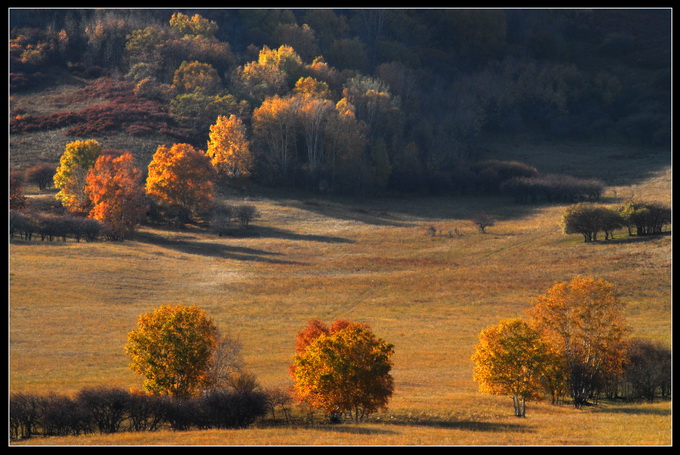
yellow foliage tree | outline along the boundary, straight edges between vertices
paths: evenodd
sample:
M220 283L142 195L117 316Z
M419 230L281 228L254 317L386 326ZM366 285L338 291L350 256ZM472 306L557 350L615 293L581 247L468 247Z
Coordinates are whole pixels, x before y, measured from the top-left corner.
M542 331L544 337L556 351L564 357L569 375L569 390L575 407L579 408L595 397L608 380L621 372L625 353L625 345L623 338L629 329L623 314L623 305L616 294L612 285L604 280L591 277L577 276L568 282L557 283L546 293L535 298L533 307L529 311L529 315Z
M65 150L60 159L60 163L54 176L54 183L56 188L61 189L55 196L70 212L79 212L88 210L87 204L89 200L85 192L86 180L88 172L92 168L102 152L102 146L95 140L77 140L66 145Z
M196 61L190 62L184 61L175 72L172 85L175 90L180 93L191 93L214 94L218 92L221 86L221 81L217 72L214 67L209 64Z
M202 310L195 305L189 306L182 305L176 306L167 305L150 312L140 315L137 328L128 334L128 340L125 349L131 360L130 367L132 371L145 377L143 385L146 391L152 394L180 397L190 396L210 385L210 373L211 360L218 345L218 331L212 319Z
M390 373L392 366L393 345L375 336L368 325L346 321L341 321L328 328L314 326L312 330L304 331L305 340L298 340L298 348L293 360L290 371L295 382L294 387L297 398L305 402L312 408L324 410L332 419L339 419L341 415L346 413L357 422L379 409L385 408L393 392L393 379Z
M253 162L252 156L245 126L241 119L233 114L228 117L220 115L217 119L216 123L210 127L210 134L206 153L210 158L212 164L219 174L229 177L241 177L250 175Z
M516 417L525 417L527 400L541 400L543 387L542 380L546 366L552 363L550 359L550 348L542 341L540 332L521 319L508 319L486 329L481 332L472 359L475 364L473 372L473 378L479 385L480 391L492 394L512 396Z

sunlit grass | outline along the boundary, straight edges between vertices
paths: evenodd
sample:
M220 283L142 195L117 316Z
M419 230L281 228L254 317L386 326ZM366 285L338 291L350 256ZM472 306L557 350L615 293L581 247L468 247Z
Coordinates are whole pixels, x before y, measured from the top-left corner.
M513 418L510 399L480 395L471 376L471 356L480 330L504 318L522 316L533 298L554 284L579 274L599 276L613 283L623 299L633 334L671 344L671 235L638 240L620 232L613 241L585 245L579 236L565 236L558 223L564 206L519 206L497 197L380 199L366 201L296 197L273 197L265 193L251 200L262 214L248 236L220 238L201 229L174 230L144 226L135 239L122 242L12 242L10 246L9 375L10 391L73 393L88 385L139 387L142 381L129 371L123 346L139 315L166 303L195 303L206 310L219 327L242 340L246 363L264 387L289 387L288 366L293 355L295 333L313 317L329 322L342 318L369 323L377 335L395 344L394 368L395 392L388 411L369 424L302 428L257 428L234 431L167 432L30 440L31 444L311 445L348 444L506 445L511 444L666 444L670 442L670 404L600 406L579 412L567 406L531 403L525 420ZM638 193L646 188L653 199L670 203L670 172L663 171L635 184ZM496 216L497 224L481 235L468 219L479 210ZM620 196L632 187L608 187ZM435 238L426 234L429 225L438 229Z

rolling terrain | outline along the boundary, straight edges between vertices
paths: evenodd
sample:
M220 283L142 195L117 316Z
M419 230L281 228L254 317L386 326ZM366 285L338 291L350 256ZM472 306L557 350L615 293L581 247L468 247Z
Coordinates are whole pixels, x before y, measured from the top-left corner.
M671 344L671 235L637 239L619 231L614 240L583 245L581 236L562 235L559 224L564 205L518 205L498 196L379 198L368 200L329 198L254 187L244 194L221 194L225 200L254 203L261 213L245 237L221 238L195 225L182 230L143 225L134 239L123 242L10 242L9 366L11 391L75 393L83 387L98 385L138 388L142 381L129 371L123 347L128 332L135 327L138 315L166 303L196 303L214 319L220 329L241 339L247 364L263 387L289 387L288 367L293 353L295 333L313 317L328 322L342 318L369 323L377 335L395 344L395 393L387 412L379 414L370 425L301 429L258 428L240 431L142 434L45 440L49 444L495 444L668 444L670 440L670 402L647 405L604 404L580 412L566 406L530 403L526 421L512 418L509 398L482 396L471 378L471 356L479 331L503 318L519 316L530 306L532 297L577 274L599 276L613 283L624 301L633 335ZM660 154L656 164L648 158L646 168L634 167L636 151L618 147L592 147L581 144L578 151L598 155L613 182L617 173L625 177L607 188L603 202L614 204L635 195L670 204L671 171ZM568 160L564 145L532 144L513 148L529 153L534 146L559 160ZM493 215L498 222L482 235L468 219L480 210ZM438 229L435 237L426 234L430 225ZM639 172L640 178L631 180L632 168ZM606 158L616 152L629 158Z

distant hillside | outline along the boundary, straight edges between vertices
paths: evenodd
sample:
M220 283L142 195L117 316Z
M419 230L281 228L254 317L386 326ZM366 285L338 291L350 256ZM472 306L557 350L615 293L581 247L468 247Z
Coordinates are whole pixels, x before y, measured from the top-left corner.
M482 158L480 143L491 136L530 134L548 140L582 140L660 146L670 143L670 9L590 10L469 10L235 9L183 10L18 9L10 9L10 165L22 170L38 161L56 162L65 144L79 138L99 138L106 148L133 150L144 167L157 145L183 141L205 150L210 129L219 115L237 115L247 125L254 161L253 178L264 183L343 192L408 191L457 191L473 163ZM293 128L285 166L274 163L272 143L282 140L261 125L266 120L291 122ZM324 108L313 146L304 114L311 93ZM277 96L287 108L290 119L270 109Z

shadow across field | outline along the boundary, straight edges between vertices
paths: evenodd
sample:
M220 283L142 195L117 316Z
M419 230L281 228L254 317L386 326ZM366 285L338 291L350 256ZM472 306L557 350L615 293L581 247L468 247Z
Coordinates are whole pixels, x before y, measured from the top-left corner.
M403 426L420 426L445 429L486 432L502 432L517 431L526 433L532 431L527 425L518 423L509 423L489 422L465 420L450 420L428 419L420 419L416 420L410 419L394 419L383 423L388 425Z
M185 254L197 255L243 261L250 261L263 262L275 264L298 265L304 265L298 262L290 261L280 258L281 254L260 249L245 247L228 245L212 242L181 240L171 239L158 234L147 232L138 232L134 235L136 241L166 248Z
M345 244L356 243L352 240L341 237L311 234L301 234L283 229L271 227L258 226L249 230L241 230L235 231L231 234L225 235L225 238L262 238L277 239L297 241L305 241L323 243Z
M654 408L625 405L619 406L606 406L601 408L595 409L595 412L602 413L637 415L646 415L653 416L670 417L672 414L671 408Z

